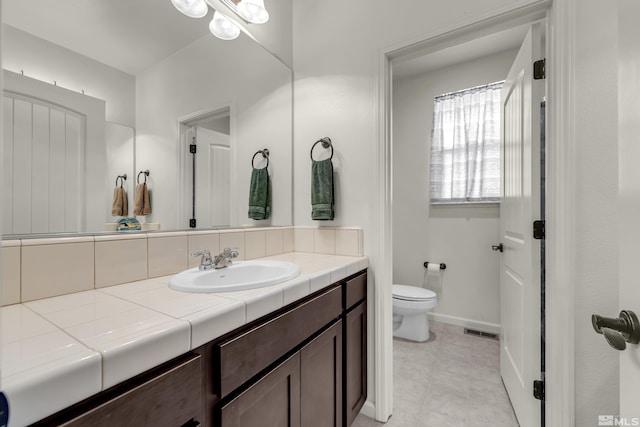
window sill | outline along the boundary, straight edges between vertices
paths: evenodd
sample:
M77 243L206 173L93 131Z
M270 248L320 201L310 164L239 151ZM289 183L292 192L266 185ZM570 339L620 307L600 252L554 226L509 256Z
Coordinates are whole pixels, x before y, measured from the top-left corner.
M463 207L467 208L482 207L500 207L500 201L487 201L485 202L430 202L429 205L435 208L442 207Z

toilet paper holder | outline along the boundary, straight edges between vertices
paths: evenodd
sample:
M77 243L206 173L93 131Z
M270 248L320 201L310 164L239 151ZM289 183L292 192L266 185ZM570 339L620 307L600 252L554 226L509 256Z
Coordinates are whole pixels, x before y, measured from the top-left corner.
M445 263L441 263L439 264L440 270L445 270L447 267ZM423 265L425 267L423 268L428 268L428 265L431 264L427 261L425 261Z

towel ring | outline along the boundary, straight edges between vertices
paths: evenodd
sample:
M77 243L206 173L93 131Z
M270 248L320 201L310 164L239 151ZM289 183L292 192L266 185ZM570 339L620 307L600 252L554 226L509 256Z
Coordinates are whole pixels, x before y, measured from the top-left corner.
M137 178L137 183L139 183L139 178L141 174L144 174L144 183L146 183L146 179L148 175L149 177L150 171L148 169L147 170L141 171L138 173Z
M312 146L310 152L310 156L312 161L314 160L313 157L313 150L318 143L322 143L323 148L328 149L326 148L331 148L331 154L329 160L331 160L333 156L333 148L331 140L329 137L324 137L315 142Z
M116 179L115 185L117 188L118 184L119 179L120 180L120 184L121 188L123 185L123 181L127 179L127 174L123 174L125 175L118 175Z
M254 165L254 162L255 158L258 154L262 154L262 157L266 159L267 162L265 167L266 169L269 165L269 150L266 148L262 150L258 150L253 156L251 161L251 165L253 169L256 169Z

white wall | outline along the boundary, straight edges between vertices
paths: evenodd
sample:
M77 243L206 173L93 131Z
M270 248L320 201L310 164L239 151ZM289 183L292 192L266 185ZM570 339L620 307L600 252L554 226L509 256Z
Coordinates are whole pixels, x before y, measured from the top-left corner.
M135 77L111 67L5 24L2 24L3 38L2 67L19 74L22 69L25 75L48 83L56 81L59 86L72 90L79 91L84 90L87 95L104 100L106 104L106 120L129 126L135 126Z
M233 42L226 42L209 35L200 39L138 75L136 87L136 170L149 169L151 173L147 181L152 193L152 213L146 221L160 222L161 229L187 228L189 224L179 222L177 212L179 163L178 158L179 120L197 112L216 111L230 106L231 121L232 169L232 180L236 182L236 191L232 191L232 226L251 225L254 221L248 219L248 195L252 156L259 149L267 148L271 151L269 171L272 182L272 215L265 225L288 225L292 223L291 176L292 96L291 71L257 44L243 34Z
M601 336L593 331L590 318L593 313L613 316L618 314L618 236L617 199L618 195L617 92L617 13L615 5L597 0L578 0L574 19L575 31L575 129L576 150L575 233L575 372L575 426L595 425L598 414L617 414L619 402L618 389L618 352L610 348Z
M637 161L640 157L640 145L637 138L640 133L640 101L638 97L640 93L640 29L636 19L640 14L640 3L634 0L620 0L618 13L619 19L619 99L619 145L620 179L619 184L620 206L620 283L619 308L631 310L640 315L640 288L638 284L637 264L638 258L638 242L640 242L640 224L637 213L640 212L640 169ZM626 351L620 354L620 399L621 415L631 418L640 416L638 405L640 398L637 386L640 382L640 345L629 345Z
M505 78L518 50L510 50L498 54L440 69L416 76L394 81L393 86L393 276L394 282L422 286L425 279L424 261L445 262L448 268L442 272L442 285L430 275L426 288L439 292L439 303L434 311L437 319L461 324L489 332L498 332L500 321L500 293L499 254L491 250L491 245L499 243L499 206L429 206L429 160L434 97L440 94L501 80Z

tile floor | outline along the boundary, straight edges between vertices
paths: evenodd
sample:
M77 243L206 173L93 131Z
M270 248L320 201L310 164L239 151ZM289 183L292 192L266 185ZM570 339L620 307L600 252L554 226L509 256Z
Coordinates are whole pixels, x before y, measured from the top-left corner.
M464 328L432 321L430 325L431 339L425 343L416 343L394 338L394 413L385 425L360 414L351 427L397 426L408 427L519 427L499 374L499 340L463 334Z

